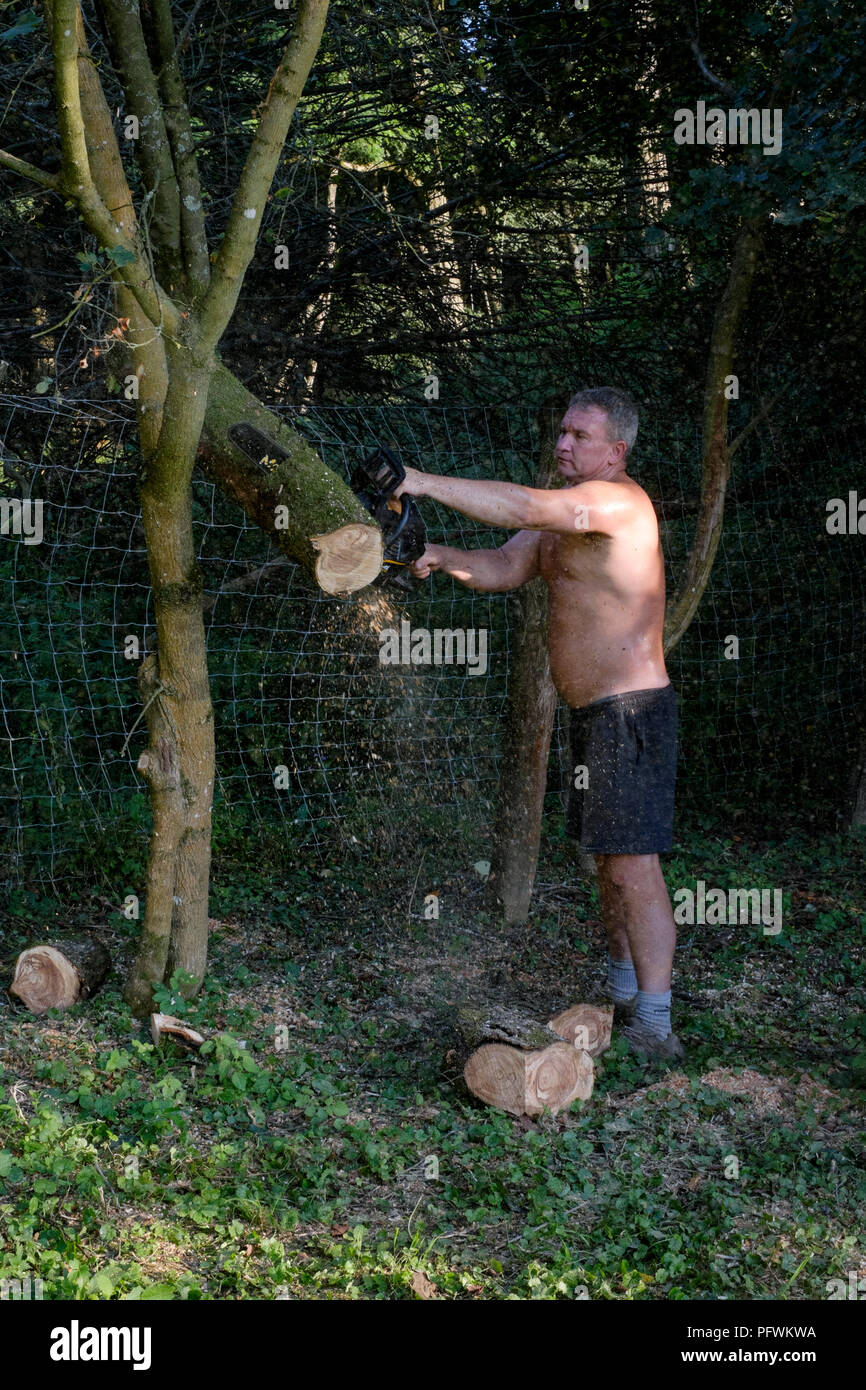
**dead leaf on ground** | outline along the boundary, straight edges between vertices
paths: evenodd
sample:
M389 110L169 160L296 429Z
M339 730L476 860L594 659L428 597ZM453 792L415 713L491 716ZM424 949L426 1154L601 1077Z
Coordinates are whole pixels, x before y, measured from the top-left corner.
M422 1271L416 1269L412 1274L410 1285L417 1297L426 1300L438 1297L438 1290Z

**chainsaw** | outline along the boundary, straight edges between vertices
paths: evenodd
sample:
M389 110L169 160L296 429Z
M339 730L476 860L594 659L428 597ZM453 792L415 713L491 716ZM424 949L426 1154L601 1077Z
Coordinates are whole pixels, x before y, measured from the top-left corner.
M413 499L405 494L393 501L392 494L405 478L405 469L399 459L386 447L381 447L355 468L349 480L349 486L362 504L373 516L383 532L385 569L373 583L381 587L399 588L411 593L418 584L410 569L411 562L420 557L426 548L426 531L423 520Z

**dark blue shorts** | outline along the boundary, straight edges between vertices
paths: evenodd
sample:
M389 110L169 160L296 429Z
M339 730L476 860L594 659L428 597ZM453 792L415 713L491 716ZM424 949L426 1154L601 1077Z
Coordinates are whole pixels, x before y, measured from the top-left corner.
M672 847L677 750L677 698L672 684L662 688L636 691L610 696L571 711L572 762L566 831L587 853L640 855L669 852ZM575 788L575 768L587 770L577 778L582 786Z

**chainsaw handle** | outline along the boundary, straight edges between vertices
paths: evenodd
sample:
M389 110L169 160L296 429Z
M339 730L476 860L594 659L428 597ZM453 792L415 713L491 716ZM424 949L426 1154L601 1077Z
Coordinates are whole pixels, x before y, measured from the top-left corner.
M389 537L389 541L392 542L398 538L407 525L410 515L410 500L404 493L399 499L402 507L400 517L396 526Z

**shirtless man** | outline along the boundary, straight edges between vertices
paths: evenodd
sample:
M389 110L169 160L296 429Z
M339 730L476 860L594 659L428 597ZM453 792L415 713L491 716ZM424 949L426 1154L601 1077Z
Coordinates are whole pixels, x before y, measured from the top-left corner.
M677 738L677 700L665 668L662 640L665 600L664 566L655 511L647 494L627 473L627 458L637 435L637 407L626 393L607 387L578 392L569 403L556 444L558 482L548 491L500 481L463 480L410 470L395 494L429 497L483 523L517 531L501 548L467 551L431 544L411 568L419 578L438 570L481 592L509 591L540 575L547 583L550 667L555 688L570 708L575 787L570 794L567 830L597 862L603 923L608 940L608 978L603 993L612 1000L631 1049L643 1055L679 1058L684 1052L670 1025L670 990L676 926L658 855L671 849Z

